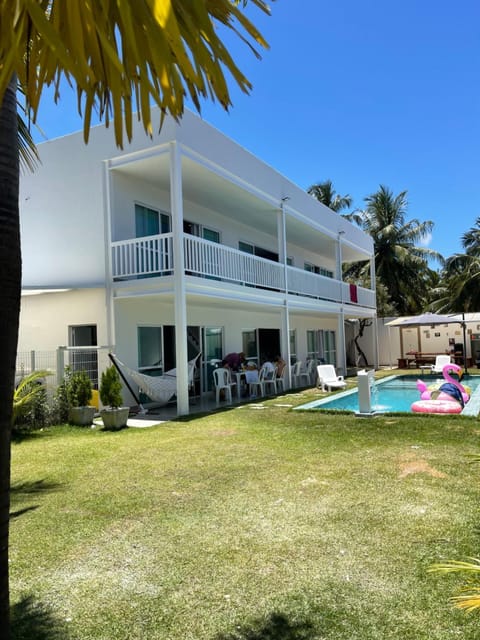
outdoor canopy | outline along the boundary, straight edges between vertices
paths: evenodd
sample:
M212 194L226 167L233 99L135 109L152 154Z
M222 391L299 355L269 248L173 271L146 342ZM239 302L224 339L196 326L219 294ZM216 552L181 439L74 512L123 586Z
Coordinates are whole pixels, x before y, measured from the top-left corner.
M461 323L464 321L456 317L427 312L420 315L404 318L398 318L387 323L386 326L394 326L405 327L433 325L456 323Z
M395 326L400 328L420 326L432 326L446 324L458 323L462 325L463 329L463 357L465 373L467 373L466 341L464 317L450 316L428 312L415 316L396 319L387 323L386 326Z

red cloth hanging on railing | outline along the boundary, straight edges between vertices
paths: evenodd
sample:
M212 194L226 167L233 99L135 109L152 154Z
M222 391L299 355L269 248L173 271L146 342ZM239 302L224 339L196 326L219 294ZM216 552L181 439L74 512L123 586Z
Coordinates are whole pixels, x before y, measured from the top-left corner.
M350 291L350 301L356 303L358 303L358 298L357 285L355 284L351 284L349 285Z

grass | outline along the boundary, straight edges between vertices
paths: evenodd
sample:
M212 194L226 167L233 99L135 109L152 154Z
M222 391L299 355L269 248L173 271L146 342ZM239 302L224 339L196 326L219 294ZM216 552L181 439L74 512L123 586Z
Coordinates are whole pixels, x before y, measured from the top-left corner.
M477 420L446 416L389 416L366 419L315 412L294 412L284 405L308 402L316 392L306 392L191 419L165 423L157 427L110 432L62 426L39 433L13 445L11 543L11 581L15 639L127 640L422 640L479 639L478 617L455 611L447 601L462 578L426 573L432 563L478 555L478 467L467 464L467 455L478 452L480 430Z

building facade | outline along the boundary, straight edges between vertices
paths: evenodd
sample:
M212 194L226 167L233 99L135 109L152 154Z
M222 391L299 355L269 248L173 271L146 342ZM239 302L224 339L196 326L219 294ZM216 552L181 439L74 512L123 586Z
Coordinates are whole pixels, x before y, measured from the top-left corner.
M233 351L242 351L256 363L279 354L288 362L313 358L334 364L341 374L347 372L346 319L376 318L375 291L342 282L342 264L368 260L374 277L373 245L370 237L191 112L187 112L179 124L167 118L160 133L149 138L137 122L132 143L122 150L115 148L112 132L101 126L92 129L88 146L79 132L38 145L42 166L32 175L24 176L21 185L21 216L25 290L44 292L28 298L22 309L19 349L44 348L45 343L88 346L87 342L108 346L130 367L156 376L176 367L178 414L188 413L189 401L188 361L200 352L198 393L209 394L212 384L212 362ZM49 322L47 308L55 309L55 318Z

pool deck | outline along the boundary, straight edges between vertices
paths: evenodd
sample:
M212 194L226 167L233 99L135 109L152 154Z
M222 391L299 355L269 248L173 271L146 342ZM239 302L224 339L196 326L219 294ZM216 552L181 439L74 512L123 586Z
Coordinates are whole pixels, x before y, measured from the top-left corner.
M322 405L330 403L333 398L343 398L358 392L357 386L354 388L334 394L330 394L324 398L315 400L300 406L294 408L294 410L306 410L321 409ZM470 417L476 417L480 415L480 384L473 392L467 404L459 415ZM376 384L380 384L398 378L418 379L418 375L411 371L407 373L401 373L384 377L376 380ZM465 379L465 383L468 387L468 380L470 377L479 379L480 376L468 374ZM359 417L364 417L368 414L361 414L358 412L349 412ZM373 411L369 416L382 415L382 413ZM412 415L420 415L413 412L411 412ZM434 381L430 377L430 383ZM396 413L394 411L385 413ZM437 376L438 380L441 377Z

